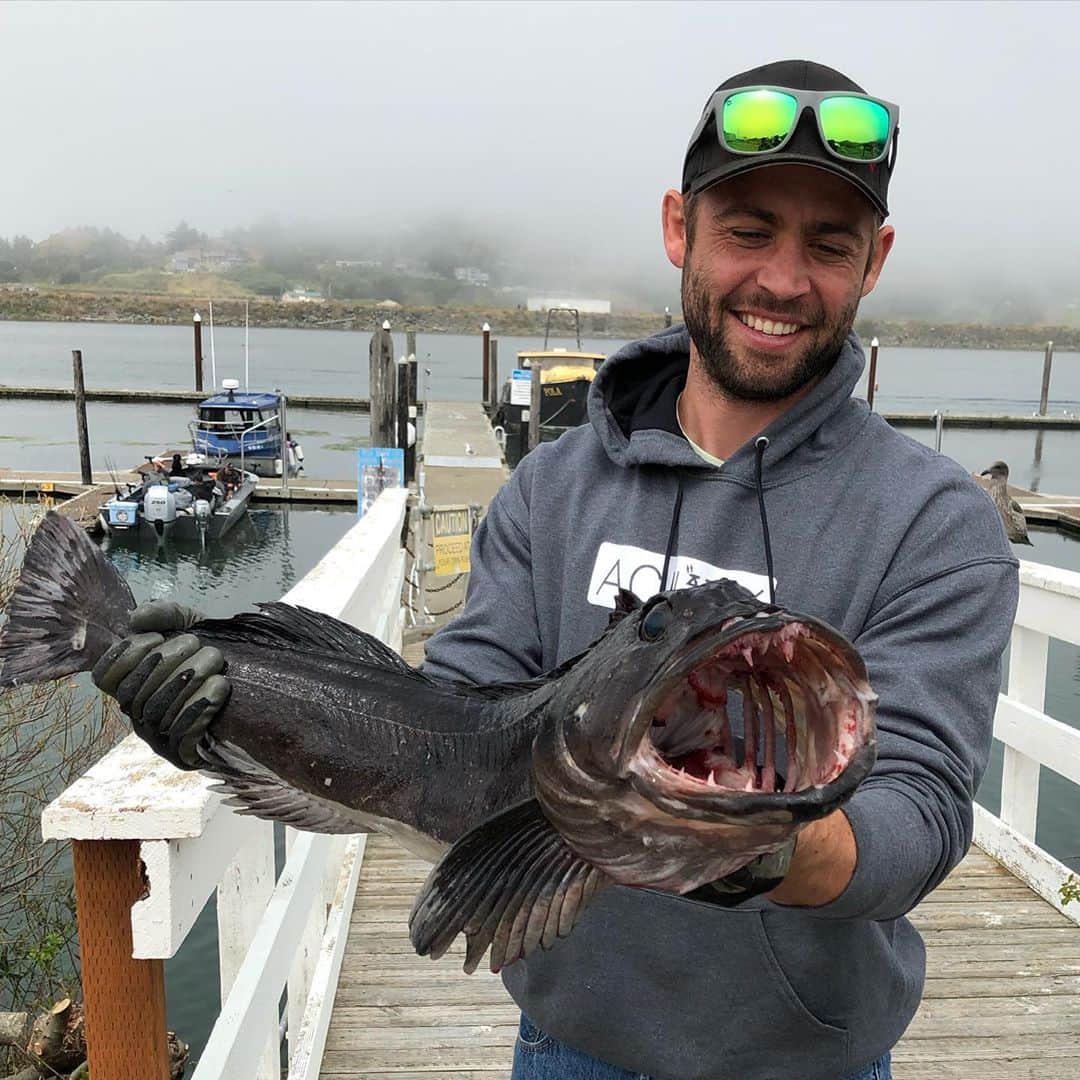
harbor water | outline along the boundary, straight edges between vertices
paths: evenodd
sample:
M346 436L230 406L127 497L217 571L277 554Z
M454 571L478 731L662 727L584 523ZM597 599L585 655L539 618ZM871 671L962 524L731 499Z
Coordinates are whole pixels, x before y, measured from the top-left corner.
M355 520L355 511L256 506L222 544L201 549L173 544L151 549L104 543L108 556L128 580L138 600L167 595L218 617L279 597L304 575ZM192 389L192 337L190 327L0 322L0 385L71 386L71 349L82 348L88 388ZM880 411L1031 414L1037 409L1043 353L882 348L875 405ZM250 334L250 386L296 394L368 396L368 334L342 331L254 330ZM1048 493L1080 495L1080 432L945 428L942 450L970 471L979 471L1000 457L1009 463L1014 483ZM88 420L94 468L131 467L153 452L186 443L191 406L88 404ZM73 407L69 401L0 400L0 468L73 472L78 468ZM169 1022L199 1055L218 1008L216 937L212 907L205 911L177 957L167 963ZM356 448L369 442L366 415L289 408L289 430L304 446L309 477L354 481ZM480 337L419 334L420 390L433 400L477 400L481 394ZM1042 773L1038 843L1080 871L1080 801L1072 786L1045 768ZM1046 710L1057 719L1080 728L1080 650L1054 640L1049 655ZM1080 571L1080 541L1049 529L1034 527L1032 548L1015 549L1021 558ZM1050 397L1051 414L1080 413L1080 354L1059 353L1055 358ZM215 334L216 378L244 378L243 329L218 328ZM978 797L996 813L1000 790L1001 748L997 747ZM540 347L542 339L506 338L499 341L501 374L506 376L519 349ZM623 342L586 340L581 346L610 354ZM914 427L907 434L933 446L934 430ZM209 343L204 331L205 374L210 387ZM404 333L394 333L398 354L404 353ZM576 343L564 338L551 344L574 348Z

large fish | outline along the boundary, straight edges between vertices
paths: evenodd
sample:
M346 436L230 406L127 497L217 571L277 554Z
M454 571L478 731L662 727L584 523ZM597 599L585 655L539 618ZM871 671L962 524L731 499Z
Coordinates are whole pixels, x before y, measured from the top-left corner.
M529 683L473 686L426 677L376 639L328 616L276 602L226 620L204 620L194 627L199 643L221 648L232 695L195 745L204 767L239 811L320 832L382 831L436 864L418 897L409 924L419 953L440 956L460 932L467 936L466 970L473 970L489 946L492 971L566 935L597 891L613 883L687 894L749 866L768 880L771 854L785 849L801 827L843 805L874 764L875 698L858 652L825 623L764 603L730 580L637 600L624 591L607 630L588 650ZM86 670L131 631L132 593L98 548L65 518L50 512L32 538L0 637L0 686L43 681Z

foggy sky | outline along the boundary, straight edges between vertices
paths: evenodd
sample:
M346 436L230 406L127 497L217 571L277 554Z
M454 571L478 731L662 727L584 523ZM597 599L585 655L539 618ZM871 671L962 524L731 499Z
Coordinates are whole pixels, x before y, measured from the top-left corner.
M57 229L86 224L158 239L182 218L210 233L270 217L325 228L415 228L442 215L483 225L543 258L563 257L678 284L660 248L659 202L664 189L679 185L685 143L711 90L728 75L776 58L805 57L839 67L874 93L901 104L899 158L889 194L898 240L879 289L977 289L995 284L1080 302L1080 144L1075 109L1080 6L1072 3L394 3L17 3L0 1L0 131L0 235L43 238Z

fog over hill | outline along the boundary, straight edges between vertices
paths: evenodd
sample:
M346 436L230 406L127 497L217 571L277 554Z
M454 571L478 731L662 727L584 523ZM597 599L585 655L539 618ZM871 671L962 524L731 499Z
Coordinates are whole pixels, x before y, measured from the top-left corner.
M85 224L155 246L183 219L213 238L234 230L278 231L291 245L350 261L392 260L484 267L493 282L610 297L618 304L658 307L678 301L678 276L659 245L659 202L664 189L678 185L686 141L711 90L728 75L774 58L805 57L840 67L872 92L901 105L899 160L889 197L899 238L879 289L864 305L868 314L957 320L1080 322L1080 142L1071 129L1080 5L1060 3L560 3L49 3L8 2L0 6L0 92L5 103L5 164L0 173L0 237L41 240Z

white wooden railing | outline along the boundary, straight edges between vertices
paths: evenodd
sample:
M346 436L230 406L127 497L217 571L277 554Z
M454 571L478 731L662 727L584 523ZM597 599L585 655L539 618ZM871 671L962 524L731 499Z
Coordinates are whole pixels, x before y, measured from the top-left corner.
M153 1063L131 1059L134 1047L164 1038L163 993L157 1018L143 1001L125 1001L123 993L96 996L86 974L102 967L87 952L87 919L94 919L90 897L99 893L101 869L80 872L80 866L105 867L93 859L114 841L135 841L144 872L143 897L130 906L132 962L123 941L110 963L147 963L151 980L161 980L161 960L174 955L216 889L222 1009L193 1075L193 1080L279 1080L279 1002L283 988L288 987L289 1080L314 1080L318 1075L364 847L364 837L334 837L286 830L286 863L275 879L273 824L233 813L210 788L210 779L172 768L132 734L47 807L41 819L45 839L74 841L91 1071L107 1076L158 1080L156 1041ZM404 562L401 540L407 492L386 490L364 517L283 600L329 613L400 648L402 628L401 602ZM158 1026L141 1043L131 1031L147 1024ZM123 1045L105 1045L116 1037Z
M1000 695L995 717L994 736L1004 744L1000 818L976 805L975 842L1071 919L1080 923L1080 902L1062 903L1060 887L1069 874L1067 867L1036 844L1040 768L1044 766L1080 786L1080 731L1044 713L1049 642L1053 637L1080 647L1080 573L1023 561L1019 603L1012 633L1007 693ZM1080 819L1076 834L1080 840Z

